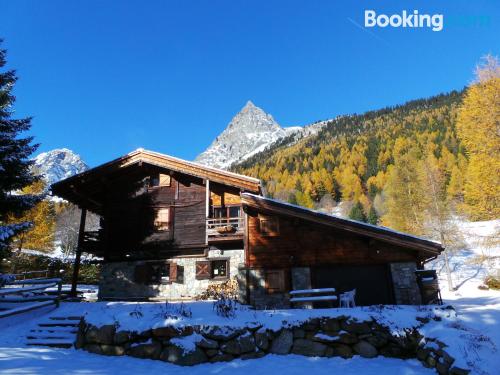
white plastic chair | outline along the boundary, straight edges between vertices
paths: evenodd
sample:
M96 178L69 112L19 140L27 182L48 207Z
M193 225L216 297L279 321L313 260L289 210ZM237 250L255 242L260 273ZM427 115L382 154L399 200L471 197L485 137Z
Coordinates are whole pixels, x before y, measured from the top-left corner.
M341 294L340 293L340 298L339 303L340 301L340 307L344 307L348 308L351 307L355 307L355 301L356 289L354 289Z

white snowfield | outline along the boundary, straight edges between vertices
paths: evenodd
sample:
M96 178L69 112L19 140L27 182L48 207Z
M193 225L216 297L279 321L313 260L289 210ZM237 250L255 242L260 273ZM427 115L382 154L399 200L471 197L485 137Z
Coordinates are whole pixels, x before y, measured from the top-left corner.
M63 303L57 311L36 311L17 319L0 320L0 374L139 374L176 373L181 375L212 374L247 374L251 372L262 374L332 374L336 373L373 375L378 374L436 374L435 370L426 369L416 360L402 360L379 357L372 359L364 359L357 356L347 360L340 358L314 358L291 355L283 356L271 355L255 360L236 360L228 363L204 364L191 367L181 367L164 362L124 357L107 357L88 353L80 350L27 347L25 343L27 332L50 315L78 315L85 313L88 322L99 324L120 322L120 329L134 329L139 331L151 327L169 324L207 324L237 326L259 323L276 330L284 320L292 324L314 316L350 315L362 320L373 316L395 332L418 324L416 318L437 315L442 319L428 323L422 330L425 336L439 339L450 346L446 349L457 360L455 366L470 368L475 375L500 375L500 291L477 289L487 274L487 267L492 257L500 257L500 249L485 242L483 238L493 233L500 220L487 222L463 224L461 229L464 234L464 249L451 256L451 266L453 270L453 281L458 290L454 292L447 292L445 273L440 273L442 291L445 302L452 304L456 310L440 309L430 306L406 306L366 307L345 309L254 311L244 307L238 311L235 319L228 319L217 316L212 309L211 303L196 302L185 304L192 310L192 317L169 320L161 318L166 307L160 303ZM442 270L442 260L438 259L434 265L438 270ZM480 263L476 255L486 255ZM478 240L475 232L483 236ZM142 314L129 314L139 310ZM172 303L170 308L176 309Z

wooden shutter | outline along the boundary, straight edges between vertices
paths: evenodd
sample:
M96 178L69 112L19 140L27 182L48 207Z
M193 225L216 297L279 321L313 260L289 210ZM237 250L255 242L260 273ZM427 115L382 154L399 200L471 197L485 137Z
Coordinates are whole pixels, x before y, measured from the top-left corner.
M196 279L200 280L209 279L211 278L211 262L209 261L197 261L196 264Z
M265 273L265 283L266 289L268 293L279 293L285 291L285 277L284 270L266 270Z
M178 267L176 263L171 262L169 265L169 281L172 282L176 282L178 279Z

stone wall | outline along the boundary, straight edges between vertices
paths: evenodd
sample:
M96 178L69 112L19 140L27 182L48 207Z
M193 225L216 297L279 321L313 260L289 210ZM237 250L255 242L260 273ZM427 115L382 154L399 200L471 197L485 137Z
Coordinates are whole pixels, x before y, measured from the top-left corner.
M197 261L209 259L215 257L228 257L230 269L229 272L230 277L237 276L239 267L244 263L244 249L226 250L213 249L208 252L208 258L202 257L187 257L174 259L174 262L179 266L183 267L184 279L182 283L175 282L168 284L147 285L136 283L134 280L135 267L142 262L137 261L125 262L112 262L103 264L101 272L99 291L99 298L149 298L153 297L158 298L163 298L171 300L192 299L205 291L210 284L225 282L223 281L210 280L197 280L195 277L196 270L195 265Z
M416 305L421 304L421 298L420 289L417 283L415 272L416 270L416 264L411 262L406 262L404 263L391 263L390 265L393 284L396 305L397 304Z
M335 357L350 358L354 355L370 358L380 356L406 359L417 357L425 367L434 368L441 375L451 374L456 375L469 374L468 370L453 366L454 360L445 350L446 344L433 340L427 340L418 332L418 327L407 331L405 335L393 336L387 328L374 321L359 322L346 317L312 318L295 327L285 323L281 329L274 331L255 325L246 327L190 326L177 327L169 326L151 329L144 332L117 331L114 325L106 325L98 328L82 322L77 338L76 348L99 354L116 356L127 355L140 358L160 360L180 365L192 365L208 362L230 361L236 358L245 359L260 358L270 353L279 355L294 354L319 357Z

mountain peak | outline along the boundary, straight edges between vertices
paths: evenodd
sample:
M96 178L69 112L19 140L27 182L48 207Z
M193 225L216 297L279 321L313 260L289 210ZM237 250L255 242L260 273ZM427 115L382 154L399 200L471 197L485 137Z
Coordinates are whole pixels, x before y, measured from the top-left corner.
M227 168L232 164L251 154L262 150L271 143L284 136L286 132L273 118L272 116L260 108L256 106L249 100L241 110L232 119L226 128L214 141L208 148L194 160L199 163L219 168Z
M41 153L34 158L34 162L33 169L34 173L41 175L46 181L48 185L50 185L56 182L82 172L88 169L88 167L83 161L80 156L71 150L66 148L60 148Z

